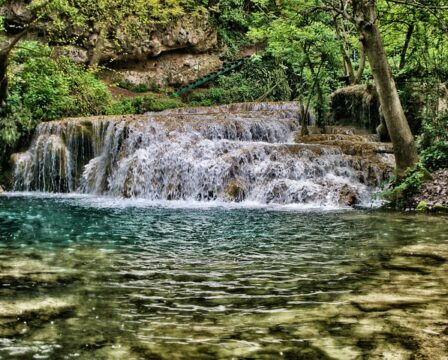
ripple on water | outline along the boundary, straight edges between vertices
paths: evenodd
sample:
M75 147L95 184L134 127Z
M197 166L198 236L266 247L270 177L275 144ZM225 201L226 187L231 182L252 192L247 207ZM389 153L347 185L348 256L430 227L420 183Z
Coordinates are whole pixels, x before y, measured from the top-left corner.
M380 265L396 247L423 242L448 243L446 218L414 216L366 211L277 211L273 209L177 208L150 206L99 206L89 197L28 197L15 195L0 198L0 358L56 358L71 357L107 359L119 358L204 359L253 357L262 359L303 357L312 359L353 358L368 351L355 341L352 335L360 315L350 307L350 296L356 296L382 270ZM1 310L3 304L12 314L25 300L33 318L13 317ZM70 300L70 309L60 311L44 299ZM399 257L387 266L397 268ZM331 321L339 315L337 324Z

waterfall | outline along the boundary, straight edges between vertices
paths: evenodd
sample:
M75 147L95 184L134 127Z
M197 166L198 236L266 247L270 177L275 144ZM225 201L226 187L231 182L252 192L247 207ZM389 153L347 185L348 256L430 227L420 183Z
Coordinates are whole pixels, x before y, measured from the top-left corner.
M303 143L296 139L300 128L299 110L296 103L250 103L201 108L186 108L135 116L117 116L67 119L39 124L28 152L12 155L15 166L15 191L72 192L128 198L142 198L154 200L241 201L286 204L300 203L320 206L337 205L347 191L355 194L359 202L368 202L372 193L390 169L390 158L384 155L351 154L335 144Z

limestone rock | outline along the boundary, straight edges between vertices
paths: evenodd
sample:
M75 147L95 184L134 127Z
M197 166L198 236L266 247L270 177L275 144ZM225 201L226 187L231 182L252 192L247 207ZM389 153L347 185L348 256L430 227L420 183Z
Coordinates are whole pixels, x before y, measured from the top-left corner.
M78 46L68 45L69 46L65 46L55 47L54 49L55 55L62 55L66 56L76 63L79 64L84 64L88 63L89 59L89 55L87 50L83 48Z
M217 32L211 25L207 15L197 16L185 15L165 24L158 24L151 22L145 27L140 26L137 19L130 17L117 28L109 29L109 36L104 42L100 62L110 62L125 64L131 62L137 62L144 61L149 58L158 56L163 53L178 50L182 50L187 53L205 53L217 47ZM56 47L57 52L65 54L78 63L88 63L98 39L99 29L94 27L87 30L81 27L71 26L67 35L76 37L78 46L67 45L62 47ZM26 2L20 1L12 1L0 7L0 13L5 19L6 23L23 25L30 21L31 15L26 6ZM29 37L37 40L46 33L37 25L35 32L31 32Z
M61 313L69 311L74 309L74 305L73 302L56 298L43 298L45 299L25 300L21 300L8 302L3 300L0 303L0 318L19 318L24 319L38 317L41 319L47 319L61 314Z
M246 195L246 191L245 186L243 182L238 180L232 180L227 186L225 192L227 199L231 201L239 202L243 201Z
M348 125L363 129L367 129L373 132L380 123L380 118L379 101L377 93L374 87L370 85L353 85L336 90L331 96L332 120L334 124L341 125Z
M152 26L142 30L136 35L125 30L129 24L125 24L116 31L117 45L110 43L106 46L105 58L103 60L127 61L134 60L144 60L150 57L157 56L164 52L181 49L188 49L194 52L201 53L211 49L217 45L217 32L209 25L207 17L197 18L186 16L177 21L164 26Z
M140 62L137 64L129 64L124 67L105 74L105 77L113 81L117 79L133 85L145 85L150 89L154 86L181 86L189 83L222 67L222 62L217 55L213 54L166 53L161 55L156 59L151 58Z
M340 191L339 203L343 205L350 206L355 205L358 201L358 195L357 195L355 190L351 188L347 185L344 185Z

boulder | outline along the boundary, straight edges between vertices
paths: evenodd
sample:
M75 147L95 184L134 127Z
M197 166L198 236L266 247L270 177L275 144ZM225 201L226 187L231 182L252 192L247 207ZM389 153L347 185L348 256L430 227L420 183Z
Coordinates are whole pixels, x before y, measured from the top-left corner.
M239 180L233 180L228 183L228 184L225 190L225 196L227 200L236 202L240 202L244 200L246 195L246 191L245 186L243 182Z
M345 185L341 188L339 198L339 202L341 205L350 206L355 205L358 201L358 196L355 190L350 187L351 186Z
M353 126L357 128L366 129L373 133L380 124L381 120L380 108L378 96L375 88L370 85L354 85L342 88L335 91L331 96L331 103L332 123L336 125L349 126Z
M112 82L117 80L134 86L145 85L150 91L155 86L160 87L167 86L183 86L201 77L216 71L222 67L222 62L217 54L201 54L179 53L165 53L156 58L150 58L135 64L130 64L121 66L113 71L104 74Z

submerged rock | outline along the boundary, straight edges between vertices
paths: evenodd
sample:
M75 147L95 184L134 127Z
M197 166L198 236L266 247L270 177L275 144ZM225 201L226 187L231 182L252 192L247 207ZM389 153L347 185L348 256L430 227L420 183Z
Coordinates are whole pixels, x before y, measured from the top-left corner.
M0 318L19 318L23 320L39 318L39 319L44 321L56 316L74 309L74 305L73 301L54 298L38 298L33 300L13 301L9 302L4 300L0 301Z
M69 271L65 269L53 267L41 261L28 259L16 259L13 261L3 261L0 267L0 279L1 283L10 286L30 287L37 286L54 286L71 283L78 280L79 278L78 274L74 271Z
M428 300L424 298L406 296L402 296L394 294L380 293L369 293L368 295L355 297L351 299L352 304L353 304L360 309L367 312L374 311L386 311L395 308L408 308L414 305L424 304Z
M15 300L11 301L3 300L0 301L0 336L10 337L26 333L30 327L39 327L53 319L66 316L75 310L75 304L73 300L47 297L49 298L38 298L31 300Z

